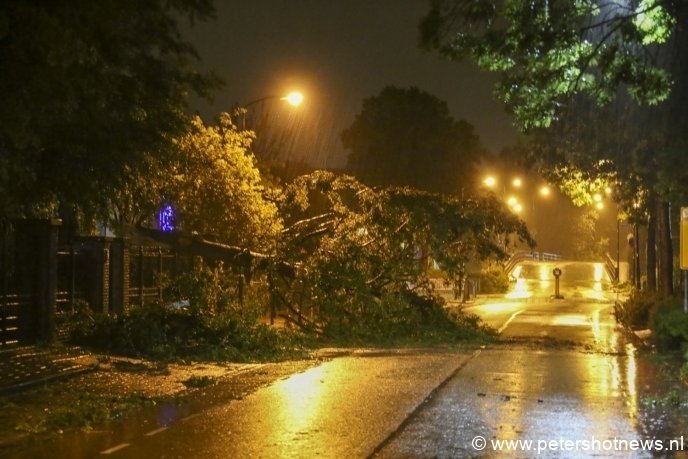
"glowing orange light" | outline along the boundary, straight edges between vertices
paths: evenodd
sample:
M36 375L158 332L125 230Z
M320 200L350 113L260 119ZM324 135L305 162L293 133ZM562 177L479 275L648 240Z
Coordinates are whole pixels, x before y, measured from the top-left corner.
M286 96L282 98L283 100L287 101L290 105L294 106L298 106L303 102L304 98L304 97L302 93L297 91L293 91Z

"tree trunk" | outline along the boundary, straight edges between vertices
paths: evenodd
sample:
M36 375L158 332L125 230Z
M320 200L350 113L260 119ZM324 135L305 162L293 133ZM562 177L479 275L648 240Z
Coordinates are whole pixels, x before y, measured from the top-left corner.
M652 194L650 204L648 207L649 211L647 231L646 262L647 284L647 292L655 292L657 289L657 263L656 240L657 211L655 203L656 199Z
M639 229L638 224L634 222L633 229L633 258L634 286L636 290L640 291L642 287L641 277L640 260L640 252Z
M666 298L673 295L673 246L671 238L670 225L670 208L668 203L660 200L657 207L657 217L658 261L659 272L658 281L658 290L661 298Z

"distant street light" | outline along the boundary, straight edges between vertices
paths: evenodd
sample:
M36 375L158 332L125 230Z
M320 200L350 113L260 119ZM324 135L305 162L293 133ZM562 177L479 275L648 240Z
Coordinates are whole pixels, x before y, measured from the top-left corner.
M549 187L545 185L546 186L542 186L539 191L540 195L546 197L550 195L551 193L551 191Z
M492 188L494 187L496 183L496 179L492 176L489 176L485 178L483 182L488 188Z
M512 184L515 188L519 188L521 187L523 183L521 179L519 178L515 178L512 180Z

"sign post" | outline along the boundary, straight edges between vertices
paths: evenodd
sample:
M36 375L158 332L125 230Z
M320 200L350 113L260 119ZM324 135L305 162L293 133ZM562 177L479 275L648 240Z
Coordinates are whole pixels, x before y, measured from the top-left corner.
M680 232L680 268L683 272L684 277L683 281L684 287L684 313L688 313L688 207L681 207Z
M559 283L562 272L560 268L556 267L553 271L553 274L555 278L555 293L554 298L557 299L563 299L563 296L560 295L560 283Z

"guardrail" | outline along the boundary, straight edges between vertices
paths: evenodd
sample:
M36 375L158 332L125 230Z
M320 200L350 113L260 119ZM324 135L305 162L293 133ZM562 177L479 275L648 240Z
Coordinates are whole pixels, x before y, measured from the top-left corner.
M618 282L619 278L619 267L616 261L611 256L609 253L606 253L605 260L605 267L608 274L610 278L614 281Z
M511 274L511 273L517 264L525 260L546 261L556 261L561 260L561 256L557 254L544 252L539 252L535 251L529 252L521 251L513 254L510 259L505 262L505 270L507 274Z

